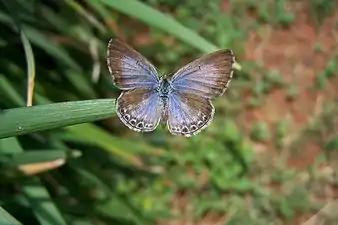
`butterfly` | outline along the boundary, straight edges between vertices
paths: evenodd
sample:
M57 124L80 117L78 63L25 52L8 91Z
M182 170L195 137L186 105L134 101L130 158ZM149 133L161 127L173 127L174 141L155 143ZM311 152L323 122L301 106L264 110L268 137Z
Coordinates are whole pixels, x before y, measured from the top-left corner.
M122 92L116 101L116 108L117 114L121 121L129 128L135 131L142 132L149 132L155 130L159 123L166 124L169 130L173 134L189 137L198 133L209 125L213 118L215 111L210 99L223 95L231 80L234 70L235 58L233 52L229 49L219 50L202 57L191 62L179 70L170 77L166 76L159 77L156 68L144 57L138 52L128 45L117 39L111 39L108 44L107 53L107 62L108 68L113 80L113 84L122 90Z

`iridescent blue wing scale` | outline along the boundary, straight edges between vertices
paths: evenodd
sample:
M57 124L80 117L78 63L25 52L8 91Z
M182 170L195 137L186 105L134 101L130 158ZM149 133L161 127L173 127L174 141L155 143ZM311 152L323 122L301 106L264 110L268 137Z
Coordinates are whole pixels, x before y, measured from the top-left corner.
M169 95L168 114L168 120L167 122L169 131L174 134L189 136L196 134L208 126L213 118L214 112L214 108L209 99L222 95L224 93L228 86L232 77L234 69L233 66L235 61L234 56L231 50L226 49L211 53L190 63L175 73L170 81L172 90Z
M116 102L116 106L117 114L122 122L128 127L133 130L143 132L153 131L157 126L160 120L162 111L162 105L158 91L159 81L156 70L152 64L138 52L122 42L116 39L113 39L109 41L107 53L107 63L109 71L112 76L114 85L123 90Z

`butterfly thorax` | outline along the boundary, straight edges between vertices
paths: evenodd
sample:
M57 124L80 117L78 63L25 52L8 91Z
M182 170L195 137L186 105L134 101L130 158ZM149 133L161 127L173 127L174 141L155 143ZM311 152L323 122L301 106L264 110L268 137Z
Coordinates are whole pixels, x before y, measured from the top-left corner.
M163 78L160 80L160 84L158 90L161 98L164 99L168 99L168 96L172 90L172 88L169 80L167 79L169 78Z
M157 90L161 99L162 109L161 122L163 126L165 125L168 118L167 110L169 98L169 96L172 90L171 84L168 78L164 77L165 78L160 79L159 86Z

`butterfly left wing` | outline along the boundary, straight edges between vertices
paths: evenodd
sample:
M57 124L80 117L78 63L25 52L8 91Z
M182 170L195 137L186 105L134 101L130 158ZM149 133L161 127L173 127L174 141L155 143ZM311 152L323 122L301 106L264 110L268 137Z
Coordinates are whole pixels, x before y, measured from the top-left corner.
M144 57L138 52L126 44L122 42L117 39L111 39L108 44L107 53L107 63L109 71L112 76L114 84L121 89L127 90L135 88L150 87L156 88L159 83L157 72L154 66Z
M157 88L159 87L159 80L156 69L148 60L135 50L126 44L116 39L111 39L108 44L107 55L107 63L109 71L112 76L114 84L119 88L124 90L117 99L116 106L117 114L122 122L128 127L133 130L143 132L153 131L157 126L160 120L162 108Z
M171 79L172 88L181 92L186 92L208 98L211 98L219 96L223 94L227 88L233 75L235 58L232 51L228 49L224 49L209 54L205 56L193 61L187 65L176 72Z
M188 137L194 135L198 133L209 125L213 118L214 112L214 108L208 98L205 98L193 93L173 91L169 94L168 103L168 119L167 123L169 131L174 134L181 135Z
M135 131L142 132L147 132L152 131L156 128L159 123L161 118L162 108L162 103L160 99L159 93L154 89L150 88L138 88L126 91L121 94L117 100L116 106L117 108L117 114L121 120L126 126Z

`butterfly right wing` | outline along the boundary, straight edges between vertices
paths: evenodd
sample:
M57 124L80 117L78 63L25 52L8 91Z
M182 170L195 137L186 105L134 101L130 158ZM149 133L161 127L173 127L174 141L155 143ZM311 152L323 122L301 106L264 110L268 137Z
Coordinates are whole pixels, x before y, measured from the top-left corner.
M161 117L162 109L163 109L162 104L159 93L155 89L151 88L134 88L136 89L129 90L122 93L117 100L116 106L117 114L121 120L126 126L135 131L142 132L146 132L153 131L158 125L160 121Z
M213 119L214 113L214 108L209 99L222 95L227 88L231 79L234 70L233 66L235 61L234 56L232 51L228 49L224 49L209 54L190 63L176 72L171 79L171 86L172 90L169 95L168 114L168 128L171 133L186 136L188 137L196 134L207 127Z
M213 98L219 96L223 94L227 88L231 80L234 71L234 67L235 59L233 52L229 49L224 49L209 54L193 61L185 66L179 70L172 76L171 81L172 88L178 91L183 92L191 93L207 98Z
M137 88L151 87L156 88L159 84L159 80L156 69L148 60L135 50L117 39L111 39L108 44L107 53L107 63L109 71L112 76L114 84L121 89L126 90Z

